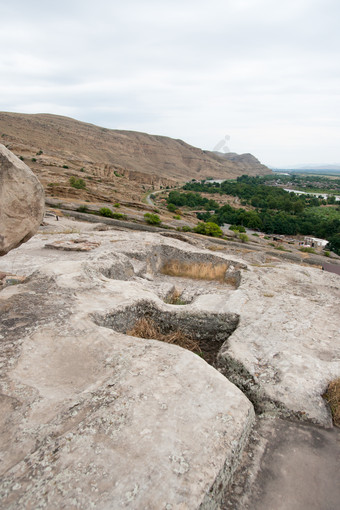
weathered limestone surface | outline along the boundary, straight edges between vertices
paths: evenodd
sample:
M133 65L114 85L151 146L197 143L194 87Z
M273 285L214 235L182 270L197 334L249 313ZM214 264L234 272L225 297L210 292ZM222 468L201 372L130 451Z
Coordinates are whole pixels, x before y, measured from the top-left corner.
M197 355L179 347L152 340L137 339L95 324L93 315L106 315L124 306L132 306L143 299L168 312L184 308L166 304L158 297L172 284L143 279L146 268L141 255L148 255L140 235L131 243L130 236L110 234L101 239L102 245L90 253L63 252L41 247L41 241L36 236L27 247L34 249L29 256L39 268L25 284L6 287L0 294L1 321L0 344L2 349L1 408L0 507L10 509L26 508L171 509L217 508L222 487L228 483L254 421L253 406L239 389ZM111 251L119 239L119 249L132 252L135 248L139 259ZM150 236L150 247L159 249L157 236ZM175 241L172 248L180 255L182 242ZM20 247L14 255L16 260L27 251ZM22 256L21 267L25 272L29 260ZM155 264L153 254L147 271ZM200 314L193 314L193 325Z
M269 412L331 426L330 414L321 396L329 382L339 374L339 276L316 269L281 262L274 267L253 267L226 255L218 255L181 241L149 233L114 231L98 232L88 229L87 234L40 234L1 259L0 271L31 276L24 284L7 287L0 292L0 343L2 358L1 380L0 485L1 506L5 508L73 508L218 509L220 494L236 466L254 419L253 408L245 395L221 374L226 374L253 400L258 412ZM192 332L200 335L200 324L218 323L224 319L233 325L225 328L225 341L218 359L220 373L195 354L162 342L131 337L114 329L118 311L134 313L143 302L160 310L163 321L169 315L169 323L192 323ZM213 281L193 280L162 275L161 269L166 260L218 263L223 260L228 266L227 274L234 276L235 286ZM47 248L46 244L64 239L71 241L81 237L99 245L90 252L61 251ZM164 300L174 286L182 291L189 304L181 306L165 304Z
M18 158L3 145L0 143L0 256L4 255L12 249L31 238L36 232L42 220L44 211L44 191L39 181L27 165Z

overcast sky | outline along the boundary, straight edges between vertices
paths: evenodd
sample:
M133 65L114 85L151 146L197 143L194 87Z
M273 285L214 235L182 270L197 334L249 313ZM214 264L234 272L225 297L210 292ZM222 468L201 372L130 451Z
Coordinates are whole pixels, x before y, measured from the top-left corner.
M109 128L134 130L179 138L201 148L211 150L228 135L225 145L233 152L241 153L250 152L267 165L280 166L308 163L340 163L340 0L334 0L194 0L57 0L1 0L0 57L0 110L30 113L51 113L64 115Z

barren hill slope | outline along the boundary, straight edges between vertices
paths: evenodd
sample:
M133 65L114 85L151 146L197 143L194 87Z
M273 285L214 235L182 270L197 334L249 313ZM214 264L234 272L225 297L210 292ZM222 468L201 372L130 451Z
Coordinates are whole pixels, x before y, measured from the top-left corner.
M45 156L60 158L81 166L88 165L93 165L101 169L143 173L156 176L160 178L184 181L194 178L202 178L212 176L216 178L231 178L246 172L252 175L270 173L270 170L251 155L218 155L189 145L182 141L165 137L130 131L111 130L65 117L48 114L24 114L1 112L0 117L0 132L4 139L13 144L25 154L42 151Z

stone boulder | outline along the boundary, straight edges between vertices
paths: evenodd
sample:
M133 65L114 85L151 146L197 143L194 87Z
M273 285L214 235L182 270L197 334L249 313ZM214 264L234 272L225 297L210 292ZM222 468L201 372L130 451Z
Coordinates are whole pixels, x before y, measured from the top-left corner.
M36 232L42 220L44 212L44 191L42 186L37 178L26 164L17 157L4 146L0 144L0 256L4 255L12 249L17 247L31 238Z

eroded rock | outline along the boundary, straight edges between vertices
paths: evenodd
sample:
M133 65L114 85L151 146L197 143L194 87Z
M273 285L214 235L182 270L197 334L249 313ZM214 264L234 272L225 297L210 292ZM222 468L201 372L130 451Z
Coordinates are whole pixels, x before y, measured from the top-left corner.
M283 263L274 267L252 267L225 255L218 256L180 241L149 233L112 231L92 233L91 241L100 243L97 249L88 253L43 249L46 242L42 234L1 260L0 271L20 270L29 277L25 283L5 288L0 294L1 317L0 344L3 357L1 388L1 506L14 509L33 507L130 508L217 509L223 487L229 483L254 420L253 408L245 394L253 400L257 410L331 426L331 418L321 394L339 371L339 292L338 277L315 268ZM171 327L223 345L219 355L219 369L241 388L244 393L196 354L160 341L131 337L127 331L139 317L151 317L164 333ZM188 262L225 263L229 270L239 276L237 285L230 286L224 281L192 280L182 277L181 288L195 287L193 299L182 307L166 304L162 300L174 285L179 285L178 278L161 273L167 259ZM50 240L77 239L76 234L58 235Z
M7 148L0 143L0 256L4 255L32 237L36 232L42 220L44 211L44 194L43 187L28 166L7 149Z

